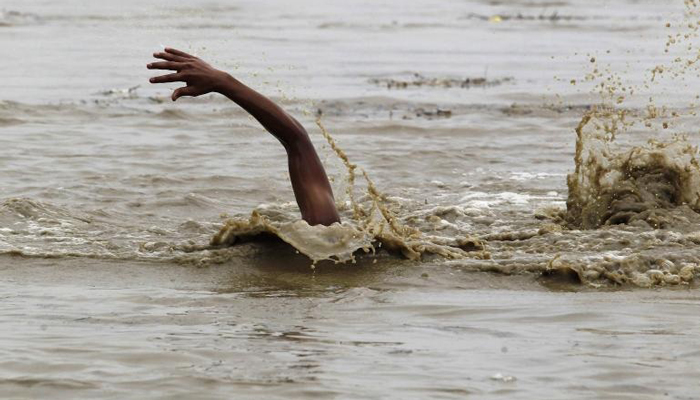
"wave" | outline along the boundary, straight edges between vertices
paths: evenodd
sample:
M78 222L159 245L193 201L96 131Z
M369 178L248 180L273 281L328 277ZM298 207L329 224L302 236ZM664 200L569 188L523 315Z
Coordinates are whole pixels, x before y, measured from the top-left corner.
M41 20L39 16L35 14L16 11L10 10L2 10L0 13L0 27L12 27L17 26L32 25L40 22Z
M482 88L501 85L513 81L513 77L508 77L493 79L488 79L484 77L468 77L462 78L440 77L426 77L418 73L414 73L411 77L403 79L387 78L374 78L370 79L370 83L390 89L404 89L414 87L427 87L450 88L457 88L466 89L475 87Z

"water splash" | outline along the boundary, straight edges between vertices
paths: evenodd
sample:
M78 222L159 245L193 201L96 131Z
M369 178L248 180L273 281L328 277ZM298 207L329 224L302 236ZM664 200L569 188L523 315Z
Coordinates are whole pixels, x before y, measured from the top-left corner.
M288 213L280 212L279 208L264 207L254 210L249 219L229 219L218 234L213 237L211 244L215 246L230 245L242 240L272 235L288 243L315 262L326 260L341 262L355 262L354 255L356 251L373 252L380 248L399 253L410 260L419 260L423 254L433 254L449 259L472 258L488 258L489 254L480 240L469 235L463 235L456 237L443 237L426 235L417 227L408 225L404 220L409 215L401 215L398 204L379 191L367 172L359 168L366 185L365 192L360 198L356 194L357 189L356 180L358 166L350 161L346 154L340 147L318 118L316 123L333 151L343 163L347 171L345 193L349 203L349 209L341 202L338 207L346 221L341 224L334 224L328 227L322 226L311 226Z
M661 93L664 87L660 82L663 78L672 86L693 73L697 76L700 56L693 41L698 35L700 12L695 0L685 0L686 14L678 32L668 35L664 51L672 55L667 63L651 67L641 85L625 84L622 75L600 67L595 57L591 57L592 71L585 80L594 84L593 91L600 96L600 104L585 112L576 129L575 171L568 176L567 220L571 225L586 229L592 229L607 225L644 223L653 228L677 228L699 220L696 212L700 212L700 164L698 160L698 149L689 142L688 132L677 132L669 139L660 139L661 132L672 129L683 117L693 118L696 114L695 99L688 99L689 105L684 108L656 104L656 96L650 95L646 106L639 108L626 107L627 103L635 101L637 94L652 89ZM640 129L649 139L646 144L626 147L618 143L619 136L633 129Z

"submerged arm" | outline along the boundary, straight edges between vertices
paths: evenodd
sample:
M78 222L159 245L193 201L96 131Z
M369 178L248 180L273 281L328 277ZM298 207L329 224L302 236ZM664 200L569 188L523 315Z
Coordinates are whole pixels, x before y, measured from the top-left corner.
M322 164L307 133L300 123L271 100L240 82L225 72L217 70L198 58L174 49L166 48L165 52L155 53L155 57L166 61L150 63L148 69L164 69L178 71L167 75L151 78L151 83L159 83L180 81L186 82L187 86L176 89L172 96L173 101L182 96L197 96L211 92L219 92L243 108L262 124L264 128L281 142L287 151L290 177L295 196L303 218L311 225L329 225L340 220L335 204L331 187Z

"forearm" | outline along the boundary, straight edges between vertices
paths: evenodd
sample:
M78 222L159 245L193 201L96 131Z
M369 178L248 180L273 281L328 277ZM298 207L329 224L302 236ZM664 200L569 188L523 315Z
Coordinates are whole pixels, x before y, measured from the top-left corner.
M230 76L218 91L239 105L260 122L264 128L279 140L287 150L290 176L296 200L302 214L302 218L311 225L328 225L341 221L334 203L332 190L324 168L307 133L298 121L269 99Z
M340 220L334 201L331 187L323 166L306 131L295 119L266 97L241 83L223 71L216 69L197 57L172 48L165 48L163 52L154 53L154 57L163 61L151 62L146 67L150 69L176 71L176 72L150 78L150 83L185 82L186 86L176 89L172 95L173 102L184 95L194 97L213 92L219 92L238 104L260 122L266 130L280 140L287 150L290 176L296 199L303 217L310 225L330 225Z
M306 131L295 119L276 104L263 95L245 85L233 77L229 77L218 90L222 94L240 106L261 123L263 127L283 144L287 150L309 140Z

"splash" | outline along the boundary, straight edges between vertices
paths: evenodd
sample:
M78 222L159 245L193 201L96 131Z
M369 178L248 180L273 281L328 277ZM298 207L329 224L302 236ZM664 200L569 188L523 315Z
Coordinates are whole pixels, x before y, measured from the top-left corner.
M683 117L692 117L696 115L694 99L684 108L655 104L655 97L650 95L646 106L641 108L625 107L626 103L634 100L635 94L647 90L661 91L660 81L665 79L671 86L695 71L697 77L700 53L693 47L700 24L700 12L695 1L687 0L685 20L678 32L669 35L663 52L673 54L668 64L652 66L641 85L624 84L620 75L598 66L596 57L589 58L594 70L586 76L586 81L594 83L594 90L600 97L602 103L585 112L576 129L575 171L566 178L569 191L567 203L567 219L572 226L591 230L606 225L631 224L645 224L653 228L667 228L682 229L700 220L697 214L700 210L700 166L697 148L689 143L687 134L679 131L667 140L658 139L660 132L670 129ZM626 148L617 141L618 136L639 127L650 138L646 144ZM668 22L665 27L672 28Z
M249 240L271 235L280 239L287 243L316 262L327 260L338 262L349 262L354 260L354 254L358 249L367 252L373 250L372 237L365 232L348 223L336 224L328 227L320 225L312 226L302 220L291 221L285 214L276 213L264 208L255 210L249 219L229 219L221 230L212 239L212 245L218 246L225 245L232 245L239 241Z
M379 190L366 172L360 169L365 186L363 196L357 196L357 176L358 166L352 163L318 118L316 123L333 151L347 169L345 195L348 200L346 204L340 203L338 207L346 222L329 226L309 226L305 221L299 220L293 214L278 207L263 206L253 211L251 216L247 219L236 218L227 220L221 230L212 238L211 245L216 246L228 246L242 240L249 240L272 235L288 243L315 263L324 260L339 262L354 262L356 251L374 252L379 248L398 253L411 260L418 260L425 254L434 254L447 259L475 258L488 258L489 254L484 249L483 243L476 238L468 235L453 237L443 237L427 235L421 232L419 228L408 225L399 211L400 206L391 200Z
M567 176L568 193L566 219L569 227L591 239L586 248L599 248L597 254L561 253L550 260L542 272L545 277L572 277L577 282L597 287L602 282L643 287L690 284L700 271L700 260L694 250L698 241L697 227L700 222L700 166L698 148L689 142L690 133L682 129L684 121L694 125L698 95L691 99L680 99L677 94L663 98L679 83L698 76L700 53L694 46L700 24L700 11L695 0L686 0L684 19L668 37L663 50L668 56L668 62L649 67L641 84L628 84L622 75L599 65L599 57L588 55L592 71L582 81L593 84L592 93L601 99L598 104L585 111L576 129L575 171ZM633 144L640 136L647 138L645 143ZM672 29L674 25L667 22L666 29Z
M577 139L575 160L577 169L567 177L569 192L567 203L568 219L572 225L586 229L592 229L605 225L632 224L638 221L643 222L654 228L670 228L685 222L698 220L696 213L700 211L700 165L698 161L698 149L687 142L686 137L678 136L668 142L650 139L646 145L624 150L614 145L614 134L606 133L604 126L614 118L607 112L595 110L585 115L576 129Z

